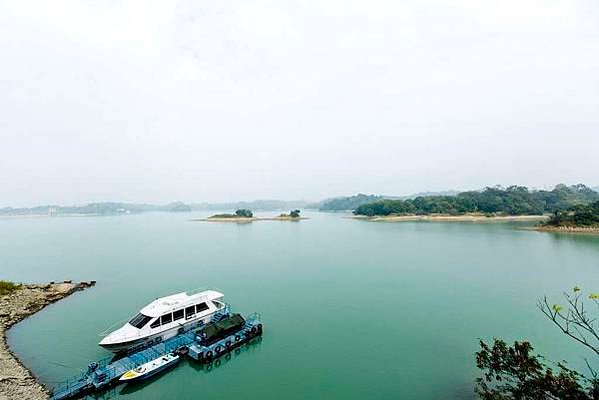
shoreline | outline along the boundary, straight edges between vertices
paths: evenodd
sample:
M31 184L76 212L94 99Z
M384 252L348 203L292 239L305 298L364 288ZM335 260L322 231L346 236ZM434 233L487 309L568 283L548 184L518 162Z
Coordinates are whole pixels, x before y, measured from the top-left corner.
M533 215L503 216L487 216L483 214L445 215L447 214L431 214L429 215L400 215L378 216L365 216L357 215L346 217L351 219L362 220L374 222L408 222L419 221L442 222L504 222L527 221L542 221L547 219L548 215Z
M245 223L249 223L259 219L255 218L257 217L250 217L252 218L244 217L232 217L228 218L224 217L210 217L206 218L193 219L190 221L197 222L228 222Z
M0 297L0 399L32 399L39 400L49 398L50 394L49 390L37 381L32 372L27 369L8 345L6 338L6 332L14 325L43 309L47 306L67 297L76 292L94 286L96 281L75 283L65 281L61 283L39 284L23 284L13 292Z
M555 233L578 234L588 234L599 235L599 227L595 226L586 227L578 226L536 226L528 229L541 232Z

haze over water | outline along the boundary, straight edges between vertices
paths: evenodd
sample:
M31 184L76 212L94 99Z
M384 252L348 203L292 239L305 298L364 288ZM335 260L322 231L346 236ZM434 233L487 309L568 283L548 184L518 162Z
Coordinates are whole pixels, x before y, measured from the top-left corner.
M0 1L0 183L0 207L111 201L165 203L178 200L186 202L214 202L273 198L318 200L326 197L359 193L399 195L428 191L477 189L498 184L552 187L559 182L598 185L599 149L599 3L595 0L448 0L294 1L234 0L223 2L191 1L113 1L95 2L56 0L49 2Z
M561 235L513 229L522 225L503 223L374 223L343 218L340 214L306 213L311 219L298 222L261 222L238 224L189 222L190 218L206 214L150 213L115 217L75 217L0 219L0 268L3 278L26 282L43 282L68 278L75 280L98 280L97 286L52 305L14 327L9 333L9 342L20 358L48 385L76 374L91 361L110 354L98 346L98 334L112 324L127 319L156 297L200 287L221 289L234 310L244 313L258 311L264 319L264 339L210 370L187 361L143 386L128 388L120 385L113 394L118 398L151 400L169 398L323 399L404 398L408 399L473 398L473 383L476 376L473 353L478 349L478 338L528 339L538 352L554 360L569 359L571 366L583 368L584 350L561 335L535 307L537 299L546 294L558 301L561 291L576 285L591 289L599 286L599 236Z

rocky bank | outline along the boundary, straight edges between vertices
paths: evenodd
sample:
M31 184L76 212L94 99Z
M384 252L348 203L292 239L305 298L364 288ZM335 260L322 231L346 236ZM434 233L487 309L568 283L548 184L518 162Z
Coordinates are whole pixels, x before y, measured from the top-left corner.
M21 364L8 347L5 334L10 327L42 309L48 305L66 297L75 292L93 286L95 281L75 283L65 281L61 283L52 283L44 285L34 284L23 284L18 289L11 293L0 297L0 400L24 399L46 399L50 396L48 390L36 381L33 375Z

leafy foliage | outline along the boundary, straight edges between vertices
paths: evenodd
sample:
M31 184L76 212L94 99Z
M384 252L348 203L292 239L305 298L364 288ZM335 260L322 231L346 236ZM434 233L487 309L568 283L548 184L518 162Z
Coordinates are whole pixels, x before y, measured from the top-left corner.
M233 214L229 213L223 213L212 215L210 218L252 218L254 213L250 210L246 209L235 210L237 211Z
M253 213L251 210L247 209L237 209L235 213L237 217L251 218L253 217Z
M595 328L596 316L590 315L583 299L580 287L576 286L572 289L572 293L564 292L564 299L567 305L566 308L558 304L550 304L546 296L538 302L538 307L563 333L589 349L599 356L599 327ZM599 311L599 299L595 293L591 293L588 297Z
M441 214L458 215L468 213L503 214L508 215L539 215L546 213L566 210L575 205L585 205L595 201L599 201L599 194L584 185L580 184L572 186L558 185L551 191L531 191L527 188L522 186L511 186L504 189L497 187L488 187L482 191L472 191L462 192L455 196L421 196L414 199L400 200L380 200L358 206L354 212L355 214L368 216L396 214L400 215L411 214L425 215L430 214Z
M209 217L210 218L216 218L214 219L221 218L235 218L239 217L235 214L227 213L221 213L219 214L215 214Z
M583 383L590 384L584 377L575 371L568 369L561 363L557 365L557 372L545 365L540 357L534 354L532 345L527 342L515 342L513 346L508 346L503 340L495 339L492 346L487 345L484 341L480 341L481 350L476 353L476 364L479 369L485 370L482 377L478 378L476 392L484 400L555 399L582 400L598 399L599 394L593 388L583 388Z
M513 346L508 346L503 340L495 339L492 346L487 345L484 341L480 341L481 350L476 353L476 364L479 369L484 370L483 376L477 379L476 393L483 399L488 400L551 399L578 400L599 400L599 379L589 360L585 359L591 377L587 378L582 374L568 368L562 363L557 363L555 370L545 364L541 357L534 354L532 345L527 342L515 342ZM556 304L551 304L546 297L539 301L538 307L563 333L599 356L599 332L595 326L596 316L588 314L581 288L576 285L571 292L564 293L566 307ZM599 310L599 295L591 293L588 297L593 305Z
M599 201L586 205L576 205L564 211L556 211L546 223L546 225L553 226L594 226L599 225Z
M280 217L287 218L299 218L301 213L302 212L298 209L296 209L291 211L287 214L288 213L282 213L278 216Z
M16 284L12 282L3 280L0 280L0 296L3 296L11 293L20 288L21 284Z

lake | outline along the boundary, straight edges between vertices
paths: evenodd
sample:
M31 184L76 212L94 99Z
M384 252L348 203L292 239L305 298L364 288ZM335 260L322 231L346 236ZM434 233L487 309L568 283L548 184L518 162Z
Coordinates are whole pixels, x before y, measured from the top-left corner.
M305 213L311 219L298 222L262 221L249 224L191 222L190 218L205 217L211 213L151 213L123 216L0 219L0 278L41 283L66 279L98 281L97 286L58 302L9 330L8 341L24 363L46 384L52 385L86 369L87 363L110 354L98 346L99 333L131 316L154 298L197 288L214 288L223 292L232 309L243 313L258 312L264 317L264 337L212 370L184 360L174 369L141 386L119 386L109 395L132 400L212 398L225 399L394 399L473 399L473 381L479 374L473 362L479 338L490 340L495 336L509 340L530 339L536 350L554 360L569 359L571 366L583 368L586 351L561 334L536 308L537 299L545 294L558 301L562 291L578 285L587 290L599 289L599 236L554 234L515 229L526 225L513 223L446 223L424 222L382 223L352 220L340 214Z

